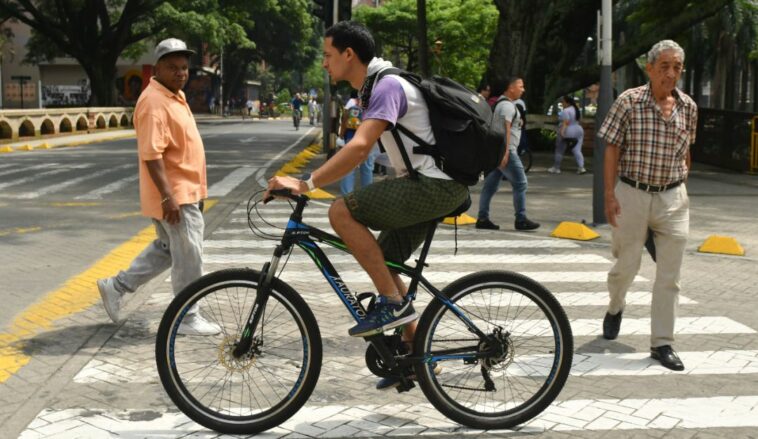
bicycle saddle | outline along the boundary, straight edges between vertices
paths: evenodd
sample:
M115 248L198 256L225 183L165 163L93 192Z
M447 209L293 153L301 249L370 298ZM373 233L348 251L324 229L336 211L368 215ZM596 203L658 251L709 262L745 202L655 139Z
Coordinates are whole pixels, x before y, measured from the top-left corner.
M438 223L442 221L448 217L456 217L463 213L464 213L468 210L472 203L471 198L469 194L466 200L457 208L451 212L437 219Z

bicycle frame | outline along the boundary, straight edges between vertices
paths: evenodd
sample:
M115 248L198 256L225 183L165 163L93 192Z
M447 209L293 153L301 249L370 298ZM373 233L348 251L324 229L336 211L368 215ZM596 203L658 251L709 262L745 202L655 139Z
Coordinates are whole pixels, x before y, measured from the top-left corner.
M351 292L317 242L321 242L345 252L350 253L345 243L338 237L302 222L302 213L309 199L305 196L289 197L298 203L289 220L280 243L275 249L271 262L264 264L259 285L259 293L248 320L248 324L235 351L241 355L249 349L261 314L264 309L273 276L277 269L281 257L288 254L295 245L304 250L319 268L327 281L353 317L358 323L366 317L366 311L356 296ZM388 261L384 262L392 270L411 279L406 296L414 300L419 283L464 323L469 330L484 341L487 337L467 316L438 289L423 277L422 273L437 225L436 221L430 222L425 241L415 267ZM447 358L463 358L459 355L447 357L462 352L470 352L470 348L461 348L437 352ZM484 352L469 354L466 358L483 356ZM443 359L441 356L433 359Z

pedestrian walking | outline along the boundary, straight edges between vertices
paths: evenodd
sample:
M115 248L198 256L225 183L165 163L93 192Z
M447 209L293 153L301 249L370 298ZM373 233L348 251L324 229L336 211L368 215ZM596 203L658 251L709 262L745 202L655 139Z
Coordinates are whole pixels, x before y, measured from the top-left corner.
M363 115L363 110L361 106L361 102L356 90L352 90L350 98L345 106L341 120L340 131L339 133L345 144L349 143L352 139L361 123ZM367 158L358 166L344 176L340 182L340 192L344 196L354 191L355 184L356 170L359 174L361 187L364 187L372 183L373 179L374 160L379 151L376 145L369 153Z
M158 237L132 262L126 271L121 271L114 277L98 280L97 285L107 313L114 322L120 322L120 310L125 293L131 293L170 267L174 294L178 294L184 287L202 275L202 246L204 227L202 212L202 201L207 195L206 167L203 143L182 89L188 80L190 54L194 54L181 39L170 38L160 42L155 49L155 75L138 99L134 114L134 124L137 137L141 212L145 216L151 218ZM204 319L196 306L189 311L190 315L177 329L181 335L213 335L220 332L219 326Z
M556 140L553 166L548 169L548 173L557 174L561 174L561 164L564 154L567 148L573 154L577 164L577 169L576 173L581 175L587 172L584 166L584 158L581 150L583 144L584 132L583 128L579 122L581 115L580 111L573 97L568 95L564 95L561 100L563 105L563 109L559 115L559 128Z
M673 348L676 310L680 288L680 273L689 227L689 200L685 183L691 163L690 147L695 141L697 122L697 108L695 102L675 86L683 73L685 55L683 49L673 40L664 40L655 44L648 53L646 66L649 82L645 85L625 91L613 104L598 133L606 143L604 168L605 186L605 215L612 227L612 252L616 260L608 275L609 305L603 323L603 337L612 340L618 336L625 306L625 296L640 267L642 249L648 235L648 228L652 230L656 251L656 277L653 287L651 313L651 356L667 368L680 371L685 367Z
M540 224L529 220L526 215L526 193L528 185L526 174L517 150L522 133L523 119L515 104L525 91L523 79L515 76L508 79L505 91L495 104L493 112L494 123L501 123L505 125L507 147L503 160L499 167L490 172L485 178L480 197L478 218L476 224L476 229L487 229L496 230L501 228L490 220L489 214L491 199L497 191L504 175L512 186L515 215L514 228L521 231L532 230L539 228Z

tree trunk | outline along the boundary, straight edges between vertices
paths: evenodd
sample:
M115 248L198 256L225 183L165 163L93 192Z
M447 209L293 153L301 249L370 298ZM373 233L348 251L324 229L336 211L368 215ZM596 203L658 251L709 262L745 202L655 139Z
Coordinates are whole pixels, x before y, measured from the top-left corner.
M417 0L417 21L418 57L419 64L421 75L424 77L430 77L429 52L429 47L427 33L426 1L427 0Z
M96 107L112 106L116 105L116 91L114 81L116 77L116 61L109 62L107 58L99 60L80 60L80 63L88 76L92 93L89 102L89 106Z
M527 106L535 111L546 109L550 102L561 95L578 90L597 82L600 76L600 67L596 65L582 65L578 62L587 37L595 33L596 13L600 6L600 0L493 0L499 12L498 25L491 50L485 79L493 88L493 92L498 93L497 87L507 77L514 74L523 76L525 80ZM633 61L660 40L675 37L691 27L721 10L730 0L714 0L695 7L686 8L679 14L670 18L664 25L655 26L621 46L614 46L613 68L621 67Z
M740 62L740 67L739 71L741 76L740 87L739 99L740 103L739 106L739 110L744 111L749 111L748 98L749 77L750 69L751 65L748 57L743 57Z
M751 64L752 64L752 91L753 97L752 95L753 112L758 114L758 60L754 60Z

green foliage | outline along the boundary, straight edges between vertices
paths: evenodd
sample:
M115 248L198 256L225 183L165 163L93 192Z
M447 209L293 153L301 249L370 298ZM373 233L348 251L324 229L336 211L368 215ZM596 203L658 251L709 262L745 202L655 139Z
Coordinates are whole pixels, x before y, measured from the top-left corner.
M426 49L430 51L431 73L450 77L472 88L477 86L485 69L490 48L496 29L498 17L498 11L490 0L436 0L427 4L428 38L431 47ZM373 32L380 53L401 67L414 71L418 69L417 57L418 43L416 36L417 23L416 12L416 0L391 0L383 3L380 8L360 7L355 10L353 15L354 19L365 24ZM434 53L434 42L439 40L442 44L439 54Z

